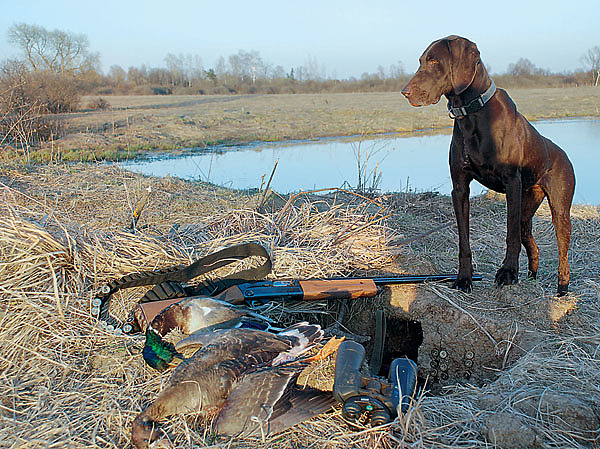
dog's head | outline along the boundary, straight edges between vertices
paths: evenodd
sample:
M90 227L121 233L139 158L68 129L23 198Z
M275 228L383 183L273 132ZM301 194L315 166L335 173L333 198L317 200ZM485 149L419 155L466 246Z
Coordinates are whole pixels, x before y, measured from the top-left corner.
M415 74L402 90L402 94L406 97L412 106L423 106L437 103L442 95L460 95L474 80L476 73L477 65L480 60L480 54L475 43L458 36L449 36L435 41L429 45L420 58L420 66Z

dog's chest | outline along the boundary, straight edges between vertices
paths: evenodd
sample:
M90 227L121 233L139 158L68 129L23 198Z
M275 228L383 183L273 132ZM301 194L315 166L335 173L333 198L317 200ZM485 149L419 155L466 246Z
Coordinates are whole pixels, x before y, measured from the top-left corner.
M470 122L467 122L456 130L456 140L460 149L460 156L462 163L464 169L481 170L485 170L489 164L490 167L494 162L490 160L490 154L491 149L486 148L486 143L478 131Z
M483 137L473 129L473 132L459 133L460 139L460 150L461 169L470 173L479 182L483 185L489 188L500 192L504 191L503 180L498 176L498 172L495 168L498 162L495 156L495 152L492 144L489 139L481 138Z

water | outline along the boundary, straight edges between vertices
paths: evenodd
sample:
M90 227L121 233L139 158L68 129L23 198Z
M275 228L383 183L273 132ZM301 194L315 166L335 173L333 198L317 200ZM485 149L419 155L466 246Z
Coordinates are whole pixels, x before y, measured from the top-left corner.
M256 188L261 185L261 179L268 180L275 163L279 161L271 185L274 190L283 193L324 188L358 186L359 159L368 179L362 183L368 187L373 186L372 175L375 169L381 175L375 186L381 191L436 191L447 195L452 190L448 164L448 151L451 138L449 134L431 135L417 133L409 138L391 135L360 141L352 138L322 139L315 141L297 141L281 143L264 143L235 147L216 147L206 150L191 149L176 157L157 157L150 160L139 160L122 163L123 167L133 171L155 176L169 175L187 179L201 180L228 187L243 189ZM600 176L596 171L600 157L600 119L563 119L559 120L534 122L534 126L545 136L551 139L566 151L574 166L577 180L574 203L600 205ZM471 185L472 195L480 194L487 189L474 181Z

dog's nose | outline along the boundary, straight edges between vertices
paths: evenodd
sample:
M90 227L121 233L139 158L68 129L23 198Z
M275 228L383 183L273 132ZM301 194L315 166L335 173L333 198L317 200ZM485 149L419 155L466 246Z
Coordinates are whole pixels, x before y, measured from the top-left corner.
M411 94L411 90L409 85L408 84L402 89L401 93L407 98L409 98Z

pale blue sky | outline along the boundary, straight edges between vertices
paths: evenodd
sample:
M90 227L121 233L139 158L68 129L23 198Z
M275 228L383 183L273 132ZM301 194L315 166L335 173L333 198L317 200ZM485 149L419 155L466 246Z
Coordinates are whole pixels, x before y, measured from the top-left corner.
M115 63L125 68L145 64L151 67L163 66L166 53L199 54L205 67L213 67L219 55L226 57L240 49L259 51L264 60L273 65L281 65L286 69L305 64L308 58L315 58L328 74L343 78L376 71L379 64L387 68L401 60L407 73L416 70L418 57L431 41L450 34L462 35L477 43L485 63L495 72L504 72L508 64L522 57L530 59L536 66L556 72L582 68L581 57L589 48L600 45L600 0L507 0L499 2L460 0L434 1L322 0L284 1L237 1L147 0L143 1L109 0L91 2L83 0L1 0L0 31L0 60L16 55L16 49L7 44L6 31L15 21L86 34L90 41L90 50L100 52L102 66L105 71Z

